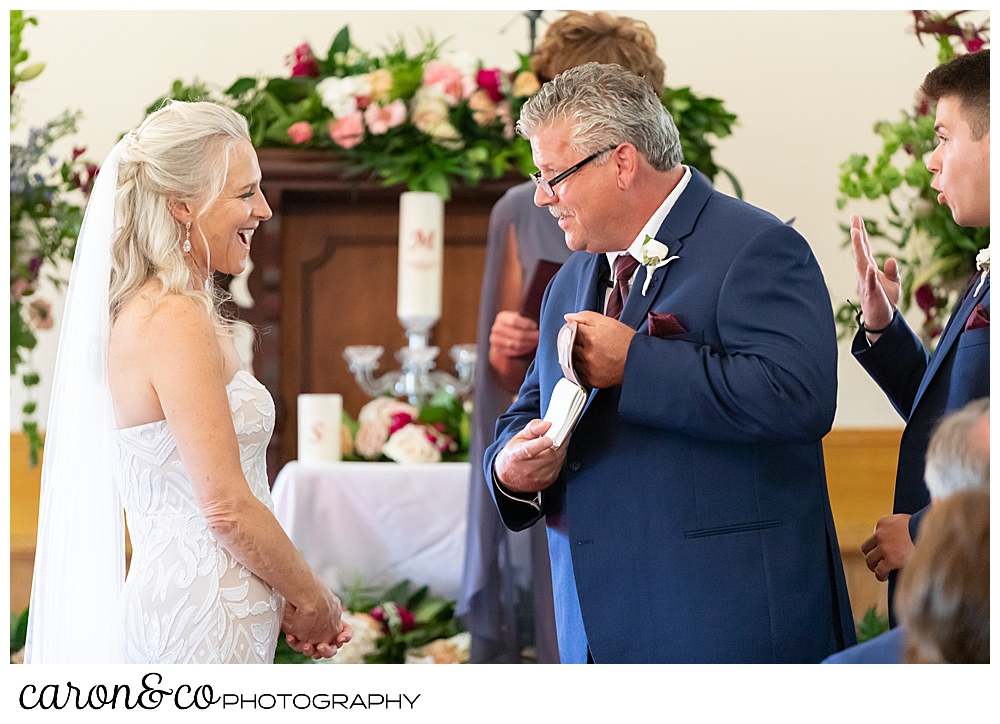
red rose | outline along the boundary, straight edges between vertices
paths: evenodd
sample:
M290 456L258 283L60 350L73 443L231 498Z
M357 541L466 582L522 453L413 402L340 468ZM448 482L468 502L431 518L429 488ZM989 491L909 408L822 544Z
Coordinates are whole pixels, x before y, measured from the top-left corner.
M318 63L310 47L307 43L303 43L295 48L294 57L289 56L287 63L292 65L292 77L299 77L303 76L315 78L320 76L318 67Z
M74 147L72 153L72 161L74 161L82 155L86 151L86 147Z
M413 418L406 412L397 412L392 414L389 430L389 436L390 436L403 427L413 422Z
M492 101L496 104L503 99L503 95L500 90L502 71L498 68L494 69L480 69L477 74L477 83L479 87L486 91Z
M401 629L403 633L415 629L417 626L414 614L404 607L398 605L397 610L401 620Z
M933 289L929 283L925 283L916 290L915 295L916 302L919 308L929 315L930 311L937 307L937 299L934 293Z
M968 52L973 53L979 52L985 44L983 39L977 37L969 39L962 38Z

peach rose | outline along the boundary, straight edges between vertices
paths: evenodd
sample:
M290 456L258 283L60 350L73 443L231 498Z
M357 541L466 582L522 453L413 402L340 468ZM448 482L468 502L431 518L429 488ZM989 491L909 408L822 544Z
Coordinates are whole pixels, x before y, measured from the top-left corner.
M47 300L40 298L36 298L31 301L28 306L29 316L31 322L31 326L38 330L46 330L51 329L54 325L54 321L51 310L51 305Z
M429 133L438 144L444 147L455 150L462 148L465 144L459 132L453 125L446 121L443 121L432 128Z
M364 138L364 129L361 111L356 111L342 118L330 121L328 126L330 135L334 142L346 149L351 148L361 142Z
M369 74L370 94L373 102L382 103L386 101L392 88L394 80L391 72L386 69L378 69Z
M294 143L299 144L308 142L312 137L313 133L311 124L306 121L302 121L291 125L288 130L288 135Z
M417 91L413 98L413 103L411 119L415 126L424 133L430 133L435 126L447 121L449 114L448 106L440 94L433 90L424 88Z
M383 446L386 442L388 437L388 425L376 419L361 421L354 442L356 452L363 457L369 459L376 459L381 456Z
M531 95L540 89L540 85L536 76L530 71L523 71L516 76L513 86L512 92L515 97L526 97Z
M494 122L498 115L497 105L492 100L488 91L484 89L480 89L473 93L468 102L469 107L472 111L473 118L479 126L487 126Z

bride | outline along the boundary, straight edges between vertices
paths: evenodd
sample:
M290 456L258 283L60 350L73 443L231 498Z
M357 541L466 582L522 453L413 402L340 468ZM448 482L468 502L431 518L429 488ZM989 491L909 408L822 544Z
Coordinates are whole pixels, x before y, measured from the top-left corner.
M212 286L212 273L237 274L245 268L254 229L272 214L259 188L260 171L244 118L229 109L210 103L171 103L154 113L119 142L102 167L79 238L59 347L42 475L42 495L26 657L29 663L119 662L132 663L271 663L282 626L292 647L315 658L332 656L352 636L336 597L310 570L274 517L265 468L265 453L274 423L274 404L266 389L241 367L227 321L218 313L222 295ZM128 576L124 578L123 508L134 549Z

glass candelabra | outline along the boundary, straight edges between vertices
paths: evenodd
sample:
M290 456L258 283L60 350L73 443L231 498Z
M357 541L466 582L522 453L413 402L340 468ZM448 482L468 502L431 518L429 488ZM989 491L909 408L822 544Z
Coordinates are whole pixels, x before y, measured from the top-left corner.
M344 352L344 357L361 388L373 398L388 392L395 396L406 397L409 403L418 407L424 405L437 391L444 390L458 397L466 396L472 389L477 355L475 344L454 345L449 352L459 377L435 369L439 348L429 345L430 330L432 325L423 320L400 320L406 329L408 345L396 352L396 359L402 364L400 369L384 373L377 378L374 373L379 367L379 361L384 351L383 346L348 346Z

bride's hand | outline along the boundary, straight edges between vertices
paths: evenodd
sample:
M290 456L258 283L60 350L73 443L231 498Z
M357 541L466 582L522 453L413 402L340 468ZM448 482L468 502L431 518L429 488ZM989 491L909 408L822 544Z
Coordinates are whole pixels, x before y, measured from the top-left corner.
M343 644L350 640L352 633L350 627L341 620L342 610L340 601L325 584L317 580L315 601L297 608L292 603L286 603L282 626L286 633L286 640L291 648L315 659L332 657Z

